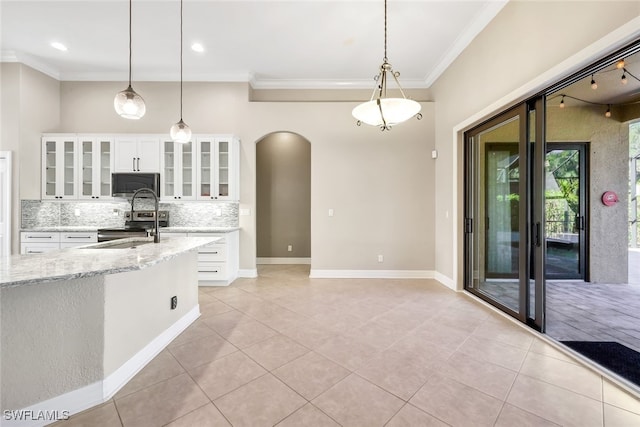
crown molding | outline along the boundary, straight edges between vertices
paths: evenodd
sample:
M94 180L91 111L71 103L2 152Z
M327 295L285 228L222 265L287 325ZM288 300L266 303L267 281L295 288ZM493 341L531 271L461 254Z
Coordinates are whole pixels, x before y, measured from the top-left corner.
M2 50L0 53L0 63L22 63L55 79L61 81L60 73L40 60L30 55L11 50Z
M470 44L473 40L495 17L502 10L509 0L495 0L487 3L471 22L471 25L457 38L452 46L437 63L437 65L429 75L425 77L425 81L426 87L430 87L444 72L455 60Z
M342 89L346 90L359 89L374 89L375 83L374 79L341 80L283 79L265 79L257 77L252 73L232 73L226 74L200 73L191 73L183 78L185 82L196 82L249 83L252 88L258 90L329 90ZM34 57L20 52L7 50L0 52L0 62L6 62L21 63L41 72L59 81L74 81L87 82L92 81L121 82L127 80L127 76L121 72L60 72ZM175 73L159 73L147 74L137 72L132 81L141 82L179 82L179 75ZM429 85L422 79L403 80L401 82L403 89L428 89Z

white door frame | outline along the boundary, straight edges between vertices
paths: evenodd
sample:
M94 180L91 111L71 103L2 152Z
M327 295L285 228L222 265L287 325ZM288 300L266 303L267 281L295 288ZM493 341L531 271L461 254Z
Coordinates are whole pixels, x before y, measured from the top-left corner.
M10 151L0 151L0 258L7 257L11 254L11 227L12 195L12 159Z

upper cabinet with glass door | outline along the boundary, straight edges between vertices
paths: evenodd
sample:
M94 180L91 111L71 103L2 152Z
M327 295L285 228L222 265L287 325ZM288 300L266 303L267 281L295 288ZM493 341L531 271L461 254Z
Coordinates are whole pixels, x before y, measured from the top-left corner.
M224 137L197 138L198 168L197 180L198 184L198 193L197 198L200 200L239 200L239 139L230 136Z
M42 140L42 198L58 200L77 198L78 192L78 188L76 179L77 157L77 148L75 135L71 137L63 136L56 136L50 137L44 136Z
M79 175L78 179L79 187L79 199L112 199L111 184L111 174L113 167L114 158L113 151L113 138L95 137L78 137L78 149L80 154L79 163Z
M162 142L161 165L161 198L166 201L185 200L196 200L196 152L194 142L189 142L185 144L172 142L174 141L166 140Z

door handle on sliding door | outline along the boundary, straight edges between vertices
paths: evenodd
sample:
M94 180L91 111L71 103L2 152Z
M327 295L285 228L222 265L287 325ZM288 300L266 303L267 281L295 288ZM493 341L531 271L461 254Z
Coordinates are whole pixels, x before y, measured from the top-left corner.
M541 245L541 224L540 222L536 222L533 229L533 235L534 233L533 240L536 247L540 247Z

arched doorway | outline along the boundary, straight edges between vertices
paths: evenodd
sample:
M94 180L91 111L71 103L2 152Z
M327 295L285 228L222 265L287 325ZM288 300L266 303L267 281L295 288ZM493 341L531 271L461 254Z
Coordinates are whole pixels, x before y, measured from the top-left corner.
M307 139L295 133L282 131L270 133L256 142L256 212L257 264L310 264L311 256L311 223L310 219L311 203L311 144Z

